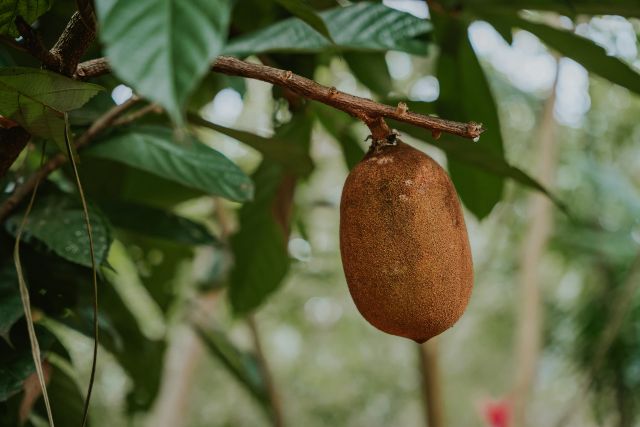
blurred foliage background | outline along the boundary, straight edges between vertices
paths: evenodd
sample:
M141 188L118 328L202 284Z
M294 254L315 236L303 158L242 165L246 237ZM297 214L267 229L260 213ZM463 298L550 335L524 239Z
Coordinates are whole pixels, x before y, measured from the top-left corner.
M91 426L460 426L632 426L640 424L640 257L640 107L639 6L636 1L544 0L439 1L389 0L382 2L251 0L177 3L170 28L152 26L168 17L158 2L96 1L100 39L86 57L108 56L115 73L91 80L106 89L69 114L77 135L108 110L137 93L164 109L106 133L80 154L80 174L87 193L100 263L100 354L90 419ZM341 268L338 239L340 193L345 176L366 150L367 128L342 112L304 100L269 84L206 72L208 62L223 53L288 70L349 93L388 103L407 102L411 111L434 114L454 120L482 122L488 129L477 143L445 135L437 140L424 130L393 122L405 141L431 155L450 172L462 200L474 257L475 287L468 310L455 327L423 346L376 331L360 316L350 298ZM23 239L22 256L46 368L50 373L49 392L57 425L78 424L91 365L91 300L88 244L70 169L64 167L43 183ZM24 209L23 205L4 222L0 245L0 425L18 426L34 371L11 252ZM25 11L47 46L52 46L77 4L56 0ZM8 7L34 2L0 0L0 65L38 67L37 61L15 47L12 21L2 14ZM28 129L35 137L2 182L4 200L39 166L39 140L57 138ZM23 420L29 425L47 425L41 398ZM171 68L154 63L170 48L176 51ZM9 97L7 73L0 73L0 95ZM208 20L194 18L197 7Z

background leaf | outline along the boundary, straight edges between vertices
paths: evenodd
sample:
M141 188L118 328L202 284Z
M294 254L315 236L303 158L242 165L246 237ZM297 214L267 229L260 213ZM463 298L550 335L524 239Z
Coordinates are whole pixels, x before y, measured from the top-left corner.
M183 114L188 97L206 72L211 62L220 52L225 41L231 6L229 0L141 0L133 2L126 0L104 0L95 3L100 24L100 35L115 73L142 95L162 105L176 123L183 123ZM132 46L135 46L135 55L132 55Z
M312 109L323 126L331 135L340 146L348 169L352 169L364 157L365 152L360 143L351 130L352 126L356 120L351 117L347 114L322 104L318 103L313 105Z
M618 58L608 55L605 49L588 39L571 32L550 27L546 25L528 21L515 15L503 19L514 26L530 32L536 36L548 46L561 54L578 62L589 71L640 95L640 74Z
M35 372L35 367L25 324L20 330L12 334L11 338L12 346L3 340L0 340L0 402L4 401L21 390L24 380L30 375ZM36 332L43 357L47 349L54 343L54 336L42 327L36 325Z
M181 244L192 245L210 245L216 243L217 239L210 233L204 225L167 211L152 207L138 204L120 201L107 201L100 203L101 209L107 216L112 224L116 227L127 229L132 232Z
M17 16L20 16L30 23L34 21L51 7L51 0L2 0L0 3L0 34L6 34L12 37L18 37L19 35L14 23Z
M295 141L286 141L276 135L270 138L264 137L245 131L230 128L210 122L194 115L189 115L190 122L196 125L205 127L233 138L259 151L265 158L281 164L290 170L297 174L305 176L309 174L313 168L312 160L304 143L291 143Z
M392 83L392 79L389 73L384 53L372 52L357 52L345 52L343 56L352 72L357 79L376 94L385 98L390 93L393 87Z
M253 185L250 179L233 163L222 154L192 138L187 138L184 145L174 143L171 129L158 126L138 126L112 134L101 142L90 147L83 152L84 156L113 160L156 175L188 187L237 201L246 201L251 199L253 194Z
M332 9L319 14L326 24L337 48L344 50L374 50L378 51L397 50L418 54L426 54L424 43L413 38L428 33L431 29L430 23L424 20L377 3L362 2L349 6ZM296 52L307 53L321 51L333 46L329 41L298 18L291 18L276 23L266 28L230 41L223 51L225 55L242 56L267 52Z
M21 67L0 68L0 114L17 122L33 135L47 139L53 139L62 151L66 152L64 140L64 125L63 113L79 108L100 91L101 87L93 84L76 81L55 73L37 69Z
M2 338L8 343L10 343L9 334L12 326L22 317L24 312L18 288L18 284L15 267L8 265L0 270L0 338Z
M279 164L264 159L253 176L256 187L255 200L242 206L239 214L240 230L232 236L230 244L235 258L235 263L231 273L229 295L234 312L239 315L244 315L259 306L281 283L288 271L290 262L287 249L289 224L283 222L288 219L281 211L288 208L292 200L286 198L292 196L294 181ZM283 139L309 147L311 132L311 119L298 115L289 123L278 130L277 135Z
M436 26L437 36L442 44L442 50L437 62L437 75L440 86L440 94L436 104L438 113L442 117L464 122L473 120L482 123L487 130L482 135L478 144L496 157L503 158L503 141L495 102L483 70L468 39L466 26L461 22L442 15L435 15L433 19ZM454 157L449 157L448 168L459 195L466 207L480 219L487 216L502 196L503 186L502 178L457 161Z
M269 400L264 379L261 372L259 364L255 356L251 353L242 351L233 344L224 332L211 328L206 328L200 325L196 325L194 329L212 355L218 359L247 391L265 408L269 407Z
M331 43L333 40L325 23L319 15L314 11L312 7L307 4L305 0L276 0L280 5L299 18L319 33L326 37Z

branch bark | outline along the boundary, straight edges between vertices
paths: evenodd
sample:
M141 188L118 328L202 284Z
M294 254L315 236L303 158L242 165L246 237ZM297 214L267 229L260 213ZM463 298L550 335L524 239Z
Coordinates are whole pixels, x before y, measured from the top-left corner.
M324 103L360 119L367 124L372 131L374 139L381 139L389 134L380 125L380 118L392 119L426 129L437 135L443 132L471 139L478 138L484 130L481 124L473 122L464 123L447 120L441 118L413 113L408 111L406 104L402 103L395 107L383 104L364 98L352 95L339 91L334 87L327 87L292 72L260 64L250 63L233 57L221 56L216 59L211 68L214 72L260 80L285 88L303 97ZM75 74L77 78L84 79L109 73L110 67L106 58L99 58L79 64Z
M18 16L15 21L16 27L25 41L16 48L25 50L41 62L45 68L72 77L80 60L95 37L95 26L89 25L84 22L80 13L76 12L71 18L52 50L47 50L37 33L22 17ZM28 134L22 127L10 132L3 132L6 140L7 147L0 149L0 178L2 178L25 146L29 139ZM83 5L85 15L92 10L89 0L79 0L78 3ZM0 218L2 218L2 212L0 208Z
M95 28L89 25L85 24L80 13L75 12L56 43L51 50L51 54L55 55L59 60L59 66L56 68L49 68L52 70L68 76L74 76L79 61L95 38Z

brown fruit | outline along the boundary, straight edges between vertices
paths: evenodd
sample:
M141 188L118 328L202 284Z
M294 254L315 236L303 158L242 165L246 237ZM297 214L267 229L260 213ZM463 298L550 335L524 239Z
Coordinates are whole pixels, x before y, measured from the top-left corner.
M473 285L473 271L471 255L465 223L456 191L448 175L432 158L398 140L397 145L388 145L366 155L348 176L343 189L340 210L340 247L344 271L351 295L359 311L370 323L384 332L409 338L421 343L451 327L462 315L467 305Z

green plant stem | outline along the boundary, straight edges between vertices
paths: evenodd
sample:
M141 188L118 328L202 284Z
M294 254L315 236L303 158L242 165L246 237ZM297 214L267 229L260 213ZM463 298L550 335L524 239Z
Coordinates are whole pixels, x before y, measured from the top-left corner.
M69 129L68 114L65 113L65 141L67 150L67 154L70 161L82 205L88 239L92 270L93 300L93 328L94 340L92 364L88 388L83 410L82 427L86 426L91 396L95 379L99 341L98 314L98 296L97 269L93 236L89 213L87 204L71 144L69 134Z
M17 232L14 248L14 261L19 284L20 293L28 331L35 368L42 392L48 419L50 426L54 427L54 422L46 385L41 359L41 353L37 337L35 331L30 301L29 291L25 280L20 257L20 247L21 237L29 215L32 209L40 182L39 178L34 185L28 205ZM41 167L44 162L45 154L45 144L43 144L41 158Z

